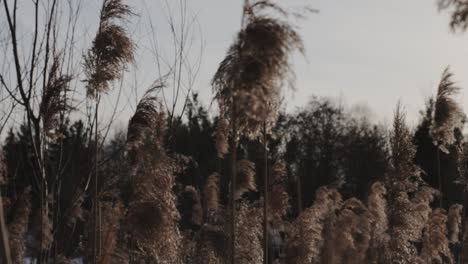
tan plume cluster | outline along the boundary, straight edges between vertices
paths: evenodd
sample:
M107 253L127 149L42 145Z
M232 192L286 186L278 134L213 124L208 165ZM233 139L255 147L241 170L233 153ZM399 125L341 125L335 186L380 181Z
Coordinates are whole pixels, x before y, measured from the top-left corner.
M20 195L17 201L16 207L16 211L14 217L14 221L8 226L9 236L9 242L12 256L12 260L16 263L24 263L25 251L26 247L25 243L26 239L26 232L27 234L31 210L31 196L30 191L31 190L27 189Z
M248 191L255 191L256 189L255 178L255 165L253 162L244 159L242 160L237 161L237 168L236 187L236 191L234 195L235 200L236 199L240 199L243 194Z
M420 177L421 171L413 162L416 151L416 149L412 141L412 134L405 122L405 115L399 102L394 115L393 128L390 138L391 156L391 161L392 169L391 176L387 177L387 182L388 190L392 196L397 192L402 191L410 192L416 190L420 182L422 181Z
M335 214L337 210L341 207L342 201L341 196L337 190L326 187L322 187L317 190L315 201L312 207L308 208L302 212L299 216L291 225L288 231L288 237L286 243L286 258L292 262L290 263L307 264L316 264L321 263L321 254L324 243L323 235L325 226L331 216Z
M262 209L258 206L249 204L245 201L241 201L238 207L235 226L235 233L236 237L235 246L235 263L244 264L259 264L263 263L262 235L262 215L263 217Z
M83 199L83 193L79 188L75 196L78 196L78 198L74 198L72 199L72 203L70 206L69 213L67 217L67 224L71 226L75 225L79 219L83 219L83 212L82 207Z
M227 256L226 252L227 248L228 240L223 228L215 226L209 224L205 224L198 233L195 238L195 251L193 259L195 264L216 264L223 263Z
M248 136L256 136L266 120L269 126L276 117L280 99L280 91L286 78L292 76L289 57L292 50L303 50L302 41L295 29L287 22L267 16L261 12L265 9L280 10L272 1L249 1L244 8L244 19L245 27L241 29L234 43L229 49L225 58L221 63L213 79L212 83L221 112L220 116L230 123L235 121L239 133ZM281 11L279 15L285 15Z
M59 114L72 108L69 101L64 95L69 88L69 83L72 79L71 76L62 74L60 64L60 57L55 55L52 65L50 69L47 83L45 87L44 86L44 91L40 105L40 114L42 118L44 132L51 137L53 134L51 130L54 128L56 128L59 121Z
M436 208L432 213L429 221L424 233L423 242L423 246L421 252L421 259L426 263L453 263L452 255L449 248L449 242L447 238L447 218L446 213L444 209Z
M391 203L390 214L390 225L391 227L389 231L390 239L389 245L385 254L386 261L393 260L399 261L399 263L412 263L412 261L416 261L418 255L415 243L421 243L423 231L426 224L430 217L432 209L429 204L433 201L436 191L428 186L424 186L415 194L413 199L409 199L407 192L399 192L396 197Z
M218 215L220 203L219 201L220 197L219 188L219 175L216 173L212 173L207 179L205 185L203 194L204 196L204 205L207 222L211 223L216 220L216 216Z
M173 191L175 176L181 169L177 162L166 153L163 146L164 115L158 108L157 100L147 92L136 108L136 112L130 121L127 142L127 148L131 166L131 172L134 179L134 186L127 219L127 229L130 233L132 241L138 245L146 256L151 256L154 261L164 263L177 263L181 262L180 253L180 244L181 236L177 224L180 217L176 205L176 197Z
M189 194L191 201L192 199L192 203L191 222L194 224L200 226L203 224L203 210L199 193L193 186L186 186L185 188L185 192Z
M286 166L285 162L281 161L277 161L272 167L272 177L273 185L270 192L268 205L269 207L269 211L274 220L278 221L287 214L290 207L289 196L285 188L284 179L286 175Z
M112 202L106 202L102 204L103 209L102 214L103 224L101 228L102 240L102 252L99 263L106 264L112 263L112 257L117 247L118 238L118 234L120 227L120 223L121 219L125 212L125 208L123 204L118 200L115 204Z
M109 88L109 83L114 80L120 78L121 72L125 68L125 64L133 61L134 44L127 32L124 28L116 23L117 20L122 20L132 14L129 6L122 3L122 0L104 0L100 16L99 28L91 47L84 59L84 66L86 78L88 96L95 99L99 93L106 92Z
M355 198L350 199L345 201L333 225L328 225L327 233L327 240L324 246L322 258L322 263L338 264L345 263L353 263L357 264L361 263L365 263L366 255L371 237L371 216L369 212L362 202Z
M215 133L216 141L215 139L218 157L222 158L223 157L228 153L229 149L229 144L228 139L229 141L230 128L229 123L226 118L221 117L217 122L216 131L216 135Z
M386 196L387 191L384 185L380 182L375 182L371 187L368 199L368 209L371 216L371 239L369 253L369 263L380 263L381 261L379 252L383 251L390 238L389 237L387 232L388 230L388 212L387 214L388 206Z
M448 147L456 142L455 134L455 129L462 129L462 126L465 120L465 116L457 102L452 97L459 92L460 88L456 87L451 79L453 75L448 67L444 71L438 88L437 95L435 100L434 119L431 129L431 135L434 141L434 144L439 147L440 150L446 153L449 153Z
M447 218L448 237L449 241L454 244L459 242L460 240L461 231L462 223L462 216L463 206L460 204L452 204L449 209Z
M126 146L127 156L130 160L130 164L133 165L138 162L138 156L143 150L148 151L149 148L156 152L160 152L163 144L163 139L166 127L165 120L165 115L162 104L154 94L155 90L164 86L164 83L158 83L148 90L138 104L135 113L129 121Z

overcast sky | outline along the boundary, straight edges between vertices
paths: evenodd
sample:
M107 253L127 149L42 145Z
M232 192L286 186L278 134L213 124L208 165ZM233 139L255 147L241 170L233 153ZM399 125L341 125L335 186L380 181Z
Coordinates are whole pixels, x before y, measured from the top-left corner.
M417 120L419 111L424 105L425 98L434 94L443 69L449 64L455 75L455 79L460 86L468 88L468 34L452 33L449 28L449 15L438 11L435 0L393 0L389 1L373 0L311 0L310 5L314 8L319 9L320 13L310 15L309 20L300 22L300 31L304 39L307 52L307 60L300 57L295 58L297 78L297 91L287 95L287 108L291 110L306 103L312 95L335 97L349 105L366 103L379 118L391 119L396 102L401 99L407 110L409 119L413 121ZM205 48L198 90L207 98L211 95L209 81L223 57L239 27L241 10L241 0L191 0L192 9L199 13L199 20L205 40ZM460 102L465 106L468 102L465 91L460 94ZM298 7L302 1L283 1L292 7Z
M374 112L376 119L390 121L398 99L402 101L413 124L418 118L419 110L424 107L425 98L435 93L443 69L450 64L459 86L468 88L468 34L453 33L449 30L449 14L438 12L435 0L283 0L283 6L294 9L306 2L320 12L312 15L297 24L305 42L307 57L295 56L294 63L297 77L296 91L286 93L286 110L291 111L305 105L312 95L334 97L345 105L366 104ZM195 62L203 43L203 54L197 81L193 88L199 92L205 104L210 104L212 96L210 81L240 27L242 0L187 0L190 16L197 18L197 24L192 30L191 40L193 44L190 54ZM140 96L158 75L150 42L156 36L160 51L170 58L172 41L169 33L165 16L168 12L166 2L176 11L177 0L128 0L138 15L128 23L138 44L136 73L127 74L124 86L138 85ZM82 31L83 49L89 46L89 41L95 34L100 3L94 0L83 0L83 10L80 25ZM118 112L124 124L132 111L131 107ZM26 28L32 26L32 14L19 18ZM467 93L463 90L458 99L465 106L468 102ZM150 19L155 27L155 36L150 33ZM130 89L126 88L123 97L132 97ZM115 94L109 96L109 100L117 98ZM130 104L136 101L129 99Z

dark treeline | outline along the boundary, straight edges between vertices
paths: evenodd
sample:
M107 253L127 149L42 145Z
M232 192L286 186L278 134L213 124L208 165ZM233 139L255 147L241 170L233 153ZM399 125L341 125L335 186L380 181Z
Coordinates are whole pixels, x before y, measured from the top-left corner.
M179 37L172 14L167 15L176 52L169 63L155 50L155 65L170 64L167 75L159 67L157 79L140 95L134 86L135 104L134 112L124 130L109 132L119 107L117 101L109 124L103 117L108 92L127 85L122 78L130 65L135 63L137 47L126 23L136 14L123 0L103 0L94 36L77 59L76 33L81 2L36 0L29 3L35 18L32 32L17 23L19 0L0 0L5 30L1 30L5 62L0 70L1 104L0 129L2 133L0 168L0 260L6 264L30 262L41 264L89 263L230 264L345 264L468 263L468 223L466 219L468 176L468 147L463 134L466 117L456 98L459 91L449 67L444 70L435 94L421 111L420 122L412 129L407 125L403 108L398 102L391 127L387 127L370 118L368 113L348 109L329 99L313 97L307 105L293 113L282 112L283 87L294 85L293 53L305 54L305 48L296 23L315 10L306 5L299 13L281 6L275 0L244 0L239 30L212 79L213 100L217 105L216 113L209 112L192 89L195 68L187 60L187 32L190 28L185 1L179 1L181 14ZM439 0L439 8L452 10L451 28L467 29L468 4L461 0ZM67 23L61 23L62 11L70 16ZM172 89L172 99L164 94ZM21 37L30 34L32 39Z
M291 207L287 214L289 219L294 219L302 209L313 205L316 191L322 186L335 186L345 198L356 197L363 200L368 199L372 183L383 180L387 174L390 156L389 131L387 127L377 124L361 115L353 114L329 99L313 97L306 107L291 114L281 113L269 139L268 168L271 172L276 161L285 161L288 176L283 182L291 201ZM91 196L83 194L76 186L85 186L93 170L91 166L95 151L88 147L90 139L82 121L67 122L60 132L60 136L51 141L47 154L47 176L61 178L59 186L51 186L61 190L55 199L64 222L57 228L58 236L53 245L60 254L77 257L85 254L79 244L85 236L86 223L84 215L91 214ZM189 157L184 163L184 170L177 175L174 190L177 197L177 207L181 214L179 224L182 230L197 230L202 226L202 221L193 221L193 207L196 203L186 186L190 186L199 191L203 190L209 176L216 172L222 174L229 169L226 159L220 159L217 154L215 136L217 118L211 118L207 110L194 94L189 102L185 116L174 121L164 139L164 144L172 155ZM7 169L5 183L1 188L5 198L7 218L9 223L15 222L19 203L23 194L31 191L34 179L31 164L31 143L27 135L25 126L10 130L3 144L4 161ZM98 192L102 195L101 199L115 199L115 195L121 196L128 206L131 189L128 160L125 156L126 133L117 131L102 147L100 173L103 177ZM420 121L412 136L417 150L414 161L423 169L423 179L433 187L438 188L435 157L435 147L429 134L433 102L429 101L426 109L421 111ZM453 204L463 202L463 189L457 181L460 177L458 169L460 160L456 152L442 155L441 166L444 172L443 201L446 208ZM239 145L239 159L247 159L255 163L257 189L245 194L246 198L254 200L261 196L262 190L263 153L262 143L244 138ZM32 216L27 233L33 238L38 217L34 215L39 205L33 201L31 207ZM227 207L228 199L228 181L222 176L220 182L220 199ZM27 243L27 255L34 255L38 243L33 240ZM82 200L79 208L73 208L77 198Z

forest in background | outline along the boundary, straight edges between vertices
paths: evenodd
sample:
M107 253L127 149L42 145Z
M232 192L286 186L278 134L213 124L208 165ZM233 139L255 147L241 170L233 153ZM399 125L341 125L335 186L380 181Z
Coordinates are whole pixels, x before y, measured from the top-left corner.
M20 27L17 23L17 1L2 0L0 4L5 18L0 36L6 36L0 76L2 113L0 130L3 136L0 172L1 178L0 242L2 263L23 263L27 260L47 263L229 263L468 263L468 233L465 207L467 203L468 149L463 133L466 117L457 101L458 88L449 67L443 71L434 97L428 98L415 129L407 127L403 106L397 102L392 127L387 127L368 118L368 113L354 112L330 99L313 97L307 106L293 113L281 112L283 88L294 85L291 54L305 52L299 30L294 23L317 11L306 6L300 14L290 12L274 0L245 0L239 32L213 77L213 92L219 111L214 117L200 101L191 77L181 76L191 72L183 41L187 33L185 27L174 35L176 54L169 71L161 75L139 100L126 129L112 133L103 120L101 103L109 91L118 89L120 79L134 60L135 44L124 24L135 15L129 5L121 0L103 0L95 37L80 59L74 46L76 17L71 15L67 25L61 25L58 18L64 8L77 16L79 10L55 0L33 1L35 25L27 55L19 44ZM438 8L452 12L450 27L455 30L465 30L468 24L468 4L461 0L440 0ZM173 98L168 99L161 90L173 90ZM86 94L82 99L74 95L80 88ZM176 114L176 105L182 105L182 114ZM77 112L86 114L77 119Z

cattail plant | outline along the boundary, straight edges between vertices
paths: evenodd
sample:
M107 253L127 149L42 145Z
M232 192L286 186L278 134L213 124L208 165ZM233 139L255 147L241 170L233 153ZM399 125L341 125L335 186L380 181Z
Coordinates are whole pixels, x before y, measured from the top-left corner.
M217 142L219 156L230 149L231 211L232 226L235 222L235 213L234 198L236 170L236 152L239 135L246 135L252 137L257 137L262 127L270 126L276 117L280 99L280 90L287 76L291 76L289 54L296 49L303 51L302 41L300 37L290 24L277 18L267 17L265 10L271 10L283 15L287 13L272 1L245 0L244 4L240 30L234 43L229 49L227 55L220 65L212 81L219 107L221 121L218 125L217 140L227 140L231 142ZM234 233L231 233L231 249L235 247L235 240ZM234 262L234 252L230 262ZM265 239L264 243L266 248L267 240ZM233 225L230 230L234 230Z
M433 122L430 133L434 143L437 147L437 171L439 190L443 194L443 188L442 177L440 169L440 152L449 153L449 147L456 142L455 133L455 129L462 129L465 118L460 106L458 104L452 97L457 94L460 89L453 84L452 77L453 75L447 66L442 75L442 78L439 84L437 94L435 100L435 106L433 118ZM443 207L443 199L440 199L440 207Z
M128 131L126 148L129 159L133 184L133 192L127 217L126 229L130 234L132 243L154 262L159 263L180 263L180 233L177 225L179 214L176 205L176 198L172 190L174 185L175 175L180 169L175 160L168 156L164 149L163 142L165 127L165 116L160 102L152 93L155 87L146 93L137 106L136 112L130 121Z
M321 263L321 256L324 244L324 240L323 236L326 223L330 221L330 217L332 217L341 206L342 200L341 196L337 190L325 186L318 189L316 193L316 197L313 206L304 210L292 224L287 232L288 236L285 245L286 257L291 263L306 264L316 264Z
M91 47L84 58L84 70L85 68L87 94L89 98L95 99L95 106L94 125L95 133L94 146L95 152L93 188L93 229L94 238L92 239L93 263L95 263L100 254L98 244L99 239L100 241L98 214L99 203L98 202L98 156L99 152L98 147L98 117L100 94L109 90L112 81L120 78L127 64L133 61L134 44L124 27L116 23L119 20L123 20L132 14L129 6L124 4L122 0L103 0L103 3L100 14L99 26Z

